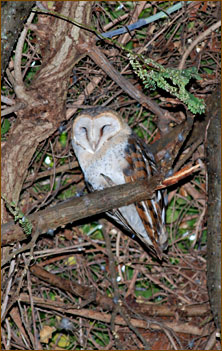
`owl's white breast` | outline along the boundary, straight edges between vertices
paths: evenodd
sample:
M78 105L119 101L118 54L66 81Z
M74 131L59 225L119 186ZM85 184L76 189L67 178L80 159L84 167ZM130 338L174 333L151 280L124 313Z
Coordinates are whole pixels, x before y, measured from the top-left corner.
M111 139L113 140L103 145L100 150L92 154L78 145L73 142L73 147L81 168L84 174L85 180L89 182L95 190L103 189L107 186L107 182L101 174L105 175L111 179L113 183L117 185L126 183L123 174L123 169L127 166L127 162L125 159L125 148L127 144L128 135L122 135L120 133L115 137Z

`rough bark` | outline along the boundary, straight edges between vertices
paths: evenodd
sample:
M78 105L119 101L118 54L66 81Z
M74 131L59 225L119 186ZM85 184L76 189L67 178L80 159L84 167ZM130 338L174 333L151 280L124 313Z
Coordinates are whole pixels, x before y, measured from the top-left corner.
M26 107L17 113L17 120L15 124L11 129L6 143L2 149L2 169L3 173L2 182L2 193L6 199L10 202L18 203L19 197L29 164L36 149L39 143L50 136L58 127L61 121L65 119L65 108L67 89L71 71L76 63L81 57L76 47L79 42L88 40L88 33L68 22L59 18L45 14L38 16L38 21L36 31L43 59L41 68L29 88L26 88L22 82L18 82L15 86L15 91L19 102L24 102ZM74 19L78 22L86 25L90 25L90 15L92 6L92 2L84 1L79 2L69 1L56 1L54 4L54 9L61 14ZM3 215L2 220L4 223L7 219L6 212L2 211Z
M7 69L8 62L15 44L26 20L29 14L31 9L35 3L34 1L1 1L1 76L3 77L6 67Z
M209 296L212 310L216 326L220 329L221 327L221 95L221 87L219 86L215 93L212 96L208 106L208 113L211 117L207 135L207 146L206 151L208 175L208 227L207 250L207 280Z
M30 215L26 217L33 224L33 234L38 227L39 233L45 233L50 229L54 229L65 226L65 225L74 221L107 211L111 209L146 199L153 196L152 195L155 189L160 181L160 177L155 176L148 183L144 180L136 182L136 187L134 182L106 189L102 191L98 191L82 197L73 199ZM15 225L13 220L7 223L2 225L1 229L2 233L1 238L3 246L10 243L23 240L27 238L22 229L19 225Z

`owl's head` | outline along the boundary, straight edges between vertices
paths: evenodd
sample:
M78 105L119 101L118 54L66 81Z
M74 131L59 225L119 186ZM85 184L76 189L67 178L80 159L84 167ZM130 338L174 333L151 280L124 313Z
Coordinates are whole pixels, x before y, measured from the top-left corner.
M77 145L89 152L94 153L98 151L101 147L119 133L125 128L129 129L129 127L125 124L120 116L114 111L108 109L100 108L94 108L92 109L86 110L77 117L74 121L72 131L72 139L73 147Z

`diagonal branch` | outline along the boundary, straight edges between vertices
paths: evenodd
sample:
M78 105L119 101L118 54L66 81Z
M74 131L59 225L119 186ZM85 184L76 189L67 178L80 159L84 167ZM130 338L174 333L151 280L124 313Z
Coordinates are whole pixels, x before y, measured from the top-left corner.
M163 178L164 177L159 175L152 178L149 183L145 180L141 180L135 183L129 183L112 187L86 195L82 197L73 199L60 204L27 216L27 219L33 224L33 232L35 232L39 216L42 220L40 226L41 233L45 233L50 229L55 229L58 227L62 227L69 223L98 214L105 212L111 209L127 205L134 202L138 202L152 197L155 190ZM14 224L14 220L2 225L2 232L1 238L3 246L10 243L23 240L27 238L22 229L18 224Z
M85 42L77 45L80 52L84 53L91 57L92 60L107 73L107 75L111 77L111 79L115 81L127 94L158 116L158 127L163 134L168 130L167 124L169 120L173 120L173 117L171 117L169 112L164 110L159 107L157 103L153 101L138 89L128 80L121 75L114 67L109 61L99 48L93 44L87 43Z
M53 230L59 227L64 227L66 224L89 217L106 212L111 209L120 207L152 198L155 191L176 183L180 180L198 169L200 165L197 165L188 169L186 167L180 173L165 179L163 172L155 175L148 181L143 179L135 182L114 186L101 191L97 191L84 196L65 201L57 205L27 216L26 219L32 223L33 232L35 232L38 225L39 233L45 233L49 230ZM3 246L8 245L10 243L20 241L27 239L27 235L25 234L20 226L12 221L3 224L1 228L1 240ZM42 220L39 222L39 217Z

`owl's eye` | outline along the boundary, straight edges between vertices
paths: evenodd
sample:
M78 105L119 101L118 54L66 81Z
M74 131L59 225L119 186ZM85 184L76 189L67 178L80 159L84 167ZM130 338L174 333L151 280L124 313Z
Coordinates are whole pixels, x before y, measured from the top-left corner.
M80 130L81 133L83 134L87 134L87 128L85 127L81 127Z
M103 133L104 135L104 132L108 132L106 131L110 129L108 128L112 125L111 124L107 124L105 125L101 128L101 132L100 132L102 137Z

